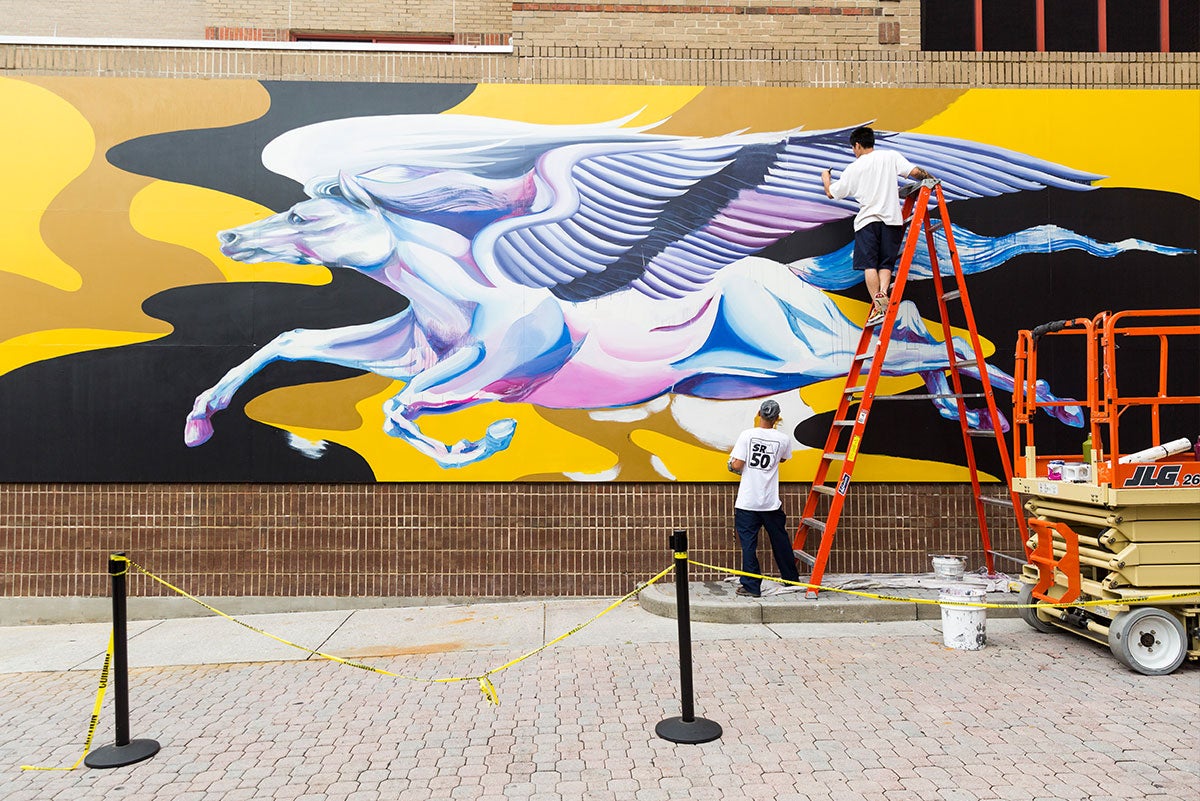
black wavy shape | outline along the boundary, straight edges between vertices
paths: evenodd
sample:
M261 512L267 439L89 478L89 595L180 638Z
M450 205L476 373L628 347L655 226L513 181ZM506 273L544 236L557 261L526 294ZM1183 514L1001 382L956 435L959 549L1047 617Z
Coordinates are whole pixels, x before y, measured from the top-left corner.
M227 127L169 132L132 139L108 149L107 160L122 170L165 180L209 188L250 200L278 212L306 198L302 187L293 180L271 172L262 165L261 154L265 145L282 133L309 124L342 118L386 114L436 114L458 105L475 90L475 84L388 84L261 81L272 99L267 113L255 120Z

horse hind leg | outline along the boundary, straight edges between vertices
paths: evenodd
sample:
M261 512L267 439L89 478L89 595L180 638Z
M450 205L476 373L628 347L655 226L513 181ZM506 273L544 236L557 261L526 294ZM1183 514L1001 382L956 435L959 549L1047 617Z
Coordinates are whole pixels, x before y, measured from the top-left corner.
M487 428L483 437L476 440L463 439L452 445L448 445L425 434L415 423L416 413L403 403L398 395L385 402L383 409L385 414L384 431L389 435L403 440L419 452L431 458L442 468L463 467L483 460L509 447L516 431L516 421L508 418L492 422Z

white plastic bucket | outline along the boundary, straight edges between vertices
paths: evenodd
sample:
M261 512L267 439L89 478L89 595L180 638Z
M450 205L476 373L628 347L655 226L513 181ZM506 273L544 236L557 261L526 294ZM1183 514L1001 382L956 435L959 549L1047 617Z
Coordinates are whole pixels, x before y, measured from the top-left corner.
M980 650L986 643L986 608L958 605L954 602L983 603L986 591L975 587L961 586L942 589L939 599L942 603L941 612L944 645L949 648L964 650Z
M949 579L958 580L962 578L964 574L964 558L960 556L946 555L934 555L932 559L933 571L937 577Z

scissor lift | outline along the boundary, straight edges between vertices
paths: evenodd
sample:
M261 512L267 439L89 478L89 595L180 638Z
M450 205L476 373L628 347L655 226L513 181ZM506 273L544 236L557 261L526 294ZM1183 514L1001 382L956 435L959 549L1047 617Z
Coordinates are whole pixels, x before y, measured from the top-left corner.
M1200 465L1191 446L1184 452L1149 461L1122 460L1122 456L1184 436L1194 443L1200 427L1200 395L1192 385L1186 395L1168 381L1171 364L1194 363L1200 350L1200 308L1102 313L1095 318L1061 321L1020 332L1017 343L1014 403L1014 490L1027 495L1029 535L1019 603L1081 604L1077 606L1022 608L1022 618L1038 631L1065 630L1108 646L1119 661L1146 675L1172 673L1186 659L1200 659ZM1074 401L1037 401L1038 351L1050 338L1074 338L1082 348L1087 371L1086 399L1078 402L1088 412L1091 449L1086 462L1082 454L1050 455L1036 451L1033 424L1037 409ZM1157 385L1153 394L1122 394L1117 353L1123 344L1142 355L1138 373L1147 374L1145 347L1157 344ZM1121 418L1128 413L1144 427L1147 412L1151 442L1125 443L1120 436Z

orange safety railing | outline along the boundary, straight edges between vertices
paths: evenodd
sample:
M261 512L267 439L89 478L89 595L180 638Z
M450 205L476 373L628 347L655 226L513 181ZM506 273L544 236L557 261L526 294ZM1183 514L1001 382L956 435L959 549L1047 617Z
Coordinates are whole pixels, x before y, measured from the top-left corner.
M1200 309L1159 309L1101 313L1091 320L1082 318L1055 322L1019 332L1016 351L1014 405L1014 475L1023 478L1046 477L1048 464L1053 460L1079 461L1079 454L1061 455L1036 453L1034 423L1037 410L1055 406L1079 405L1085 409L1092 447L1093 483L1122 487L1179 487L1200 486L1200 465L1191 449L1153 462L1158 466L1148 472L1145 462L1122 464L1119 459L1126 454L1119 432L1122 415L1135 408L1149 408L1151 441L1135 443L1135 451L1163 444L1161 419L1163 406L1197 406L1197 428L1200 428L1200 394L1172 392L1169 376L1173 353L1177 361L1194 358L1200 351ZM1039 341L1048 336L1072 336L1082 338L1084 366L1086 370L1086 399L1042 401L1036 397ZM1156 393L1152 395L1123 395L1118 375L1117 355L1125 338L1156 339L1158 346ZM1190 429L1182 434L1194 438L1200 431Z

